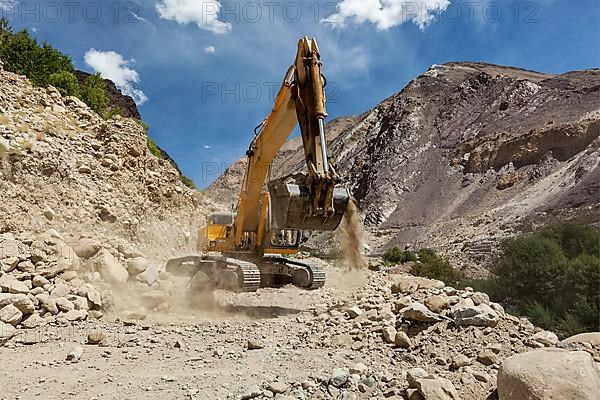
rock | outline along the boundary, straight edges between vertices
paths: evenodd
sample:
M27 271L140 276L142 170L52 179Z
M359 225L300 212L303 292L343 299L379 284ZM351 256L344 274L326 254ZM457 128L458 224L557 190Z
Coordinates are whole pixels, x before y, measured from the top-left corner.
M136 276L136 280L143 283L147 284L148 286L152 286L158 280L159 274L158 268L154 265L150 264L152 265L148 265L146 270Z
M79 346L80 345L76 345L71 348L71 350L67 353L66 360L69 361L74 362L78 362L81 358L83 354L83 347Z
M588 333L584 333L575 335L563 340L562 343L588 343L594 346L600 347L600 332L590 332Z
M407 307L403 308L399 313L404 319L417 321L420 322L434 322L439 321L443 318L438 314L434 313L428 309L425 305L417 302L413 302L412 304Z
M349 370L345 368L336 368L338 369L334 369L330 378L330 382L334 387L339 388L345 385L349 378L350 374Z
M352 318L356 318L362 315L363 314L363 310L359 307L357 306L353 306L348 309L347 312L351 319Z
M452 382L447 379L437 377L430 375L424 370L420 368L415 368L407 371L407 378L409 385L409 387L417 390L424 400L459 400L458 393ZM419 397L410 397L414 399Z
M103 280L109 283L123 285L127 282L129 275L126 269L115 259L113 255L103 248L90 260L93 264L94 268L99 272Z
M543 331L543 330L534 334L530 339L543 345L547 347L550 347L558 345L559 341L559 340L556 334L552 332L548 331Z
M363 375L364 374L368 371L368 367L363 363L357 363L353 365L349 370L350 373L353 374Z
M8 284L7 289L8 293L17 294L25 294L29 293L30 289L29 288L24 282L16 280L17 279L12 279L10 283Z
M32 280L32 283L34 287L43 287L50 284L50 281L44 277L40 275L35 275Z
M412 341L404 331L398 331L395 336L394 341L395 346L398 347L404 348L408 348L412 347Z
M458 354L452 358L451 364L451 368L458 369L462 367L467 366L472 364L472 360L468 357L462 354Z
M59 310L64 312L68 312L75 309L75 307L72 302L63 297L56 299L56 305Z
M429 297L425 299L425 304L432 312L436 313L440 313L449 307L449 300L447 296L443 295L435 295Z
M281 394L285 393L288 389L289 388L287 384L283 382L277 381L270 383L267 387L270 391L276 394Z
M98 253L102 246L96 241L92 239L86 238L81 238L78 242L73 248L77 256L85 259L90 258Z
M441 289L445 286L443 282L420 277L416 277L408 275L395 278L395 282L391 286L392 293L402 293L409 294L414 292L420 289L431 289L436 288Z
M64 318L69 321L79 321L84 320L86 319L88 315L87 311L83 310L72 310L63 314L63 319Z
M30 315L35 311L35 307L33 303L30 298L26 295L22 294L18 294L0 293L0 309L10 304L14 305L18 309L25 315Z
M4 272L8 273L13 271L17 266L19 262L19 258L17 257L8 257L0 261L1 270ZM2 254L0 254L1 258Z
M127 269L128 271L131 276L135 276L146 271L149 265L148 260L142 257L134 257L136 258L131 258L127 260Z
M247 343L247 346L248 350L256 350L263 349L265 346L264 342L260 341L262 340L253 339L249 339Z
M257 386L256 384L249 387L242 393L240 398L243 400L255 398L261 396L262 396L263 392L258 385Z
M101 343L105 340L106 336L103 330L94 330L88 334L87 339L87 343L92 345L96 345Z
M394 327L390 326L387 326L383 327L382 332L383 338L386 343L393 343L395 342L395 338L397 331Z
M94 287L88 289L86 294L87 298L92 304L94 306L97 308L101 308L102 306L102 299L100 294Z
M479 353L476 360L484 365L489 366L494 364L498 362L498 358L496 354L490 349L484 349Z
M485 304L488 305L490 304L489 296L487 294L480 292L476 292L472 294L470 298L473 302L475 306L477 306L481 304Z
M597 400L600 383L600 379L592 358L588 353L579 351L573 352L560 349L539 349L526 353L515 355L503 361L498 372L497 384L499 397L503 400L546 400L550 399Z
M0 346L4 345L7 341L11 339L17 332L16 328L13 326L9 324L3 323L5 322L0 322Z
M476 306L472 300L468 298L463 300L454 306L451 309L455 324L458 326L468 326L491 327L496 326L499 320L498 314L489 306L485 304L480 304Z
M71 293L70 289L67 285L59 283L55 285L54 289L50 292L50 295L55 298L65 297Z
M43 211L43 215L49 220L51 221L52 220L56 217L56 214L52 208L48 207L45 207Z
M39 328L45 326L49 323L49 320L43 319L39 314L35 313L25 319L21 322L21 326L25 329L34 329Z
M38 301L39 300L42 307L44 309L53 315L57 315L59 312L59 310L56 303L56 299L50 297L50 296L46 294L42 294L38 296L37 295Z
M21 321L23 317L23 313L17 308L12 304L10 304L0 309L0 320L2 323L9 324L13 326L18 325Z

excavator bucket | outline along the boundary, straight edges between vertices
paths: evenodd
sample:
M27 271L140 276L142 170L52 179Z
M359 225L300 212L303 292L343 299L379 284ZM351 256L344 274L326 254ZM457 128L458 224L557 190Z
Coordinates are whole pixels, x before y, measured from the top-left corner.
M350 195L347 189L342 187L336 186L333 193L333 205L334 211L332 215L311 215L311 200L310 190L306 183L306 176L303 174L298 174L289 177L269 182L269 188L271 203L271 220L273 225L279 229L293 229L310 230L331 231L336 229L340 223L342 219L350 200Z

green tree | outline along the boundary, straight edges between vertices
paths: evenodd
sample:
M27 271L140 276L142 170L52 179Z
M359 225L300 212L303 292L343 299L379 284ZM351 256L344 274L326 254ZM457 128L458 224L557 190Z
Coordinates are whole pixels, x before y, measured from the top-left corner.
M80 97L80 87L78 81L76 77L72 72L66 71L62 71L51 74L49 78L49 84L57 88L63 96L73 96Z
M557 296L561 292L560 281L556 278L563 276L567 260L560 246L554 241L536 234L509 240L503 244L503 256L496 271L499 290L505 301L522 309L530 302L538 302L542 304L547 304L548 299Z
M463 274L452 266L448 260L439 256L431 249L421 249L418 253L418 260L411 268L410 273L417 276L421 276L433 279L437 279L442 281L448 285L460 288L462 279L464 278Z
M46 43L41 46L39 46L36 40L30 36L26 29L15 34L9 34L10 30L3 30L3 34L0 37L0 57L4 63L4 68L9 71L27 76L32 83L37 86L48 86L50 75L63 71L73 72L74 68L70 58Z
M108 98L105 87L105 83L100 74L101 73L97 73L88 77L85 82L82 89L81 98L88 106L101 115L105 113L108 103Z

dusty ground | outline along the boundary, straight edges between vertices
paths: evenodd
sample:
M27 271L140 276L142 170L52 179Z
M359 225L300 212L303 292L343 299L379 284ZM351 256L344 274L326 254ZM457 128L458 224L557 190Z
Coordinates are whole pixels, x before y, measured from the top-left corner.
M61 327L46 327L24 333L12 340L14 348L0 347L0 357L3 361L3 372L0 376L0 399L222 399L232 396L252 385L278 380L299 383L322 371L326 376L336 366L345 366L363 360L351 350L332 352L330 348L299 351L293 348L299 341L298 333L305 329L303 321L313 314L312 310L330 296L342 301L364 281L358 273L348 274L332 270L326 288L309 293L292 287L280 289L262 289L253 294L235 294L217 293L218 306L209 311L188 309L173 310L167 313L147 311L144 321L121 321L118 315L107 315L105 321L84 322L77 326ZM106 335L106 346L86 345L88 332L101 329ZM83 346L83 354L78 364L65 361L66 355L76 343ZM263 341L265 349L247 350L248 339Z

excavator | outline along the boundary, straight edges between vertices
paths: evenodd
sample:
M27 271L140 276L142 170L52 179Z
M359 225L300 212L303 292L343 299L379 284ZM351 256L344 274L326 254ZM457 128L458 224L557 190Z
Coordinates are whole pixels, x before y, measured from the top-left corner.
M278 287L288 284L310 290L322 287L325 283L325 271L318 265L284 257L297 253L301 244L305 239L304 230L319 231L333 231L339 226L351 198L348 190L340 185L340 178L331 164L328 155L324 121L327 116L325 91L326 81L322 71L321 57L316 40L305 37L299 40L297 54L293 65L288 69L274 102L272 112L254 129L254 136L246 153L247 165L236 209L229 212L218 212L207 216L207 224L199 230L199 246L200 254L169 260L166 268L169 273L191 277L193 281L202 282L201 286L240 292L252 292L261 287ZM272 160L298 124L300 128L307 171L280 179L268 181Z

